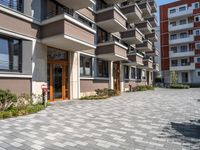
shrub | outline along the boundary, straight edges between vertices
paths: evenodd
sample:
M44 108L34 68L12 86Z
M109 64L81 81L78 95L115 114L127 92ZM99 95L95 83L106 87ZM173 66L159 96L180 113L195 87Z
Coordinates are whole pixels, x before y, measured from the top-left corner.
M9 90L0 90L0 111L4 111L10 108L10 106L11 108L13 104L17 102L17 97L14 93L13 95Z
M15 108L15 107L9 109L5 111L0 111L0 119L10 118L13 117L25 115L35 113L44 109L45 109L45 106L40 104L36 104L38 105L27 105L29 106Z
M177 84L171 84L169 87L169 88L174 89L189 89L191 87L189 85Z
M96 94L96 95L100 97L101 96L106 96L111 97L112 96L116 96L117 94L116 90L104 88L105 89L99 89L95 90Z
M14 103L13 107L24 107L30 105L34 104L33 103L32 98L27 94L24 94L20 95L17 99L16 103Z
M117 91L112 89L105 88L103 89L97 89L95 90L96 94L97 95L86 96L81 98L81 100L92 100L105 99L113 96L117 96Z
M135 86L137 87L133 87L132 90L133 92L140 91L154 90L155 88L152 86Z

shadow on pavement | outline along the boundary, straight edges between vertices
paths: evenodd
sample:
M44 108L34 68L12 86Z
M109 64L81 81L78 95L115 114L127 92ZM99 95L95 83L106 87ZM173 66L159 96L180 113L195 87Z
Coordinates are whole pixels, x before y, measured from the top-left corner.
M162 129L166 136L164 137L169 138L174 140L174 141L182 143L183 145L191 148L196 150L200 150L200 120L191 120L188 122L177 123L175 122L171 122L170 125Z

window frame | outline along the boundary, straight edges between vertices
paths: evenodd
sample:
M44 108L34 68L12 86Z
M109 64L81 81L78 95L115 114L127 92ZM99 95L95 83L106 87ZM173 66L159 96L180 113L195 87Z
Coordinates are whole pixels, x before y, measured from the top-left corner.
M9 69L1 69L0 67L0 71L9 72L15 72L22 73L22 62L23 64L22 57L23 57L22 54L23 56L22 51L22 40L20 39L9 37L2 35L0 35L0 39L7 40L8 42L8 54L9 60L8 64L9 63L8 65ZM19 43L18 58L18 69L16 70L13 69L13 65L14 49L13 43L14 41L18 41Z
M80 70L81 70L81 68L83 68L83 73L81 73L81 71L80 72L80 77L92 77L93 76L92 73L93 69L92 71L93 65L93 57L85 55L82 55L81 53L80 57ZM91 61L90 62L90 75L87 75L86 72L87 65L86 64L87 60ZM83 58L83 62L81 59ZM82 64L81 65L82 62L84 63ZM81 66L82 65L84 66Z
M131 79L136 79L136 68L132 67L131 68ZM134 70L134 71L133 72L133 70Z
M182 12L187 10L186 6L183 6L179 7L179 12ZM184 10L180 10L183 8L184 8Z
M125 80L129 79L129 66L124 66L124 79L127 79Z
M108 61L107 61L100 59L96 59L96 67L97 69L96 76L102 78L108 78L109 76L109 70ZM100 67L99 66L99 62L103 63L102 64L102 71L101 69L102 75L99 75L99 71Z
M169 13L172 14L176 13L176 9L174 8L172 9L171 10L170 8Z

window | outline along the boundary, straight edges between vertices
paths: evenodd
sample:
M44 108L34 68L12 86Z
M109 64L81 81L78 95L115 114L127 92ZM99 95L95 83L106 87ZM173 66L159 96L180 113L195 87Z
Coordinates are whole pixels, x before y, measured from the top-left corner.
M138 68L137 69L137 79L141 79L141 76L142 72L141 74L142 70Z
M176 22L174 21L172 22L170 22L171 27L172 26L176 26Z
M195 22L199 22L200 20L200 16L195 16Z
M195 35L198 36L200 35L200 29L196 29L195 31Z
M177 35L175 34L174 34L170 36L170 39L173 40L177 39Z
M124 66L124 77L125 79L129 79L129 67L128 66Z
M6 71L10 71L21 72L22 64L22 51L21 40L14 39L6 37L0 37L0 70Z
M108 77L108 61L104 61L104 60L97 59L97 76L100 77Z
M178 61L176 60L172 60L171 63L172 66L177 66L178 65Z
M136 68L133 68L132 66L131 71L131 79L135 79L136 77Z
M174 51L172 52L177 53L177 47L171 47L171 51Z
M23 12L23 0L0 0L0 4L1 4L8 7L13 9L17 11Z
M200 77L200 71L197 73L198 77Z
M172 14L176 12L176 9L171 9L170 12L170 14Z
M187 50L187 45L183 45L181 46L180 47L180 51L182 52L186 52Z
M146 71L144 70L142 70L142 79L146 79Z
M197 3L193 3L192 5L194 9L198 9L199 7L199 2L195 2Z
M182 25L186 24L187 23L186 19L182 19L184 20L180 20L179 24Z
M187 38L187 33L180 33L180 38Z
M80 58L80 76L92 76L92 57L86 56L81 55Z
M200 56L198 59L197 57L197 62L200 63Z
M196 45L195 46L197 50L200 50L200 43L196 43Z
M190 63L188 63L188 59L181 59L181 64L182 66L186 66Z
M179 12L184 11L186 10L186 6L183 6L179 8Z

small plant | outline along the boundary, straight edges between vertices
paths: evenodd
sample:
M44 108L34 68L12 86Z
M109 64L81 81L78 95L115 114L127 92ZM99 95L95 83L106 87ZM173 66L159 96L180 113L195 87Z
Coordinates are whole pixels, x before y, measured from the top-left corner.
M169 88L174 89L189 89L191 87L189 85L177 84L171 84Z
M175 71L173 71L170 73L171 79L170 77L171 81L171 84L176 85L178 83L178 79L177 74Z
M11 108L13 104L17 102L17 97L14 93L13 95L9 90L0 90L0 111L4 111L10 108L10 106Z
M141 91L153 90L156 89L152 86L149 86L145 85L147 86L137 86L132 88L133 93L134 92L139 91Z
M102 99L106 99L113 96L117 96L118 95L116 90L105 88L103 89L97 89L95 90L96 94L97 95L86 96L81 98L81 100L95 100Z

